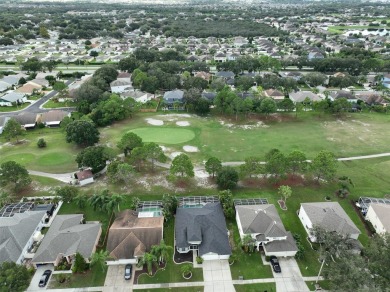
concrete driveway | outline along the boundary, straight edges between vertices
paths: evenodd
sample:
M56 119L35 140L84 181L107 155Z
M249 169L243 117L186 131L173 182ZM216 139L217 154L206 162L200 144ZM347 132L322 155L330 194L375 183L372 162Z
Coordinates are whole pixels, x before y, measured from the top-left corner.
M38 286L40 279L43 274L45 270L49 270L54 271L54 266L52 265L46 265L42 266L39 266L36 271L30 283L30 285L27 290L28 291L45 291L48 284L44 287L42 287L42 288ZM49 283L51 278L50 276L48 283Z
M234 292L235 290L233 284L229 265L228 260L212 260L210 261L204 261L202 265L203 265L204 288L204 292Z
M132 276L130 280L126 280L124 279L124 275L125 265L109 265L108 268L106 277L104 285L103 292L117 292L132 291L134 276L134 267L135 269L134 265L132 271Z
M276 290L279 292L295 292L310 291L307 286L303 278L297 263L294 258L278 258L280 263L282 273L275 273L273 270L273 274L276 282Z

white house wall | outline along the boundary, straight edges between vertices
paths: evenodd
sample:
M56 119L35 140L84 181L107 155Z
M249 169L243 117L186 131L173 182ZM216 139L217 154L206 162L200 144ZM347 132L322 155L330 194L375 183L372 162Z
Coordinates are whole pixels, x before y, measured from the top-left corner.
M299 211L299 218L303 225L307 233L312 241L316 239L312 237L310 235L310 229L314 228L313 227L312 223L302 206L301 207Z
M383 225L381 221L378 217L373 208L370 206L368 209L366 216L366 219L371 222L377 233L382 233L387 232Z
M264 252L265 250L265 255L268 256L285 257L294 257L296 253L296 251L290 251L274 252L267 252L265 249Z
M229 256L231 255L220 255L213 253L207 253L209 254L205 254L201 256L205 261L210 260L225 260L229 259Z

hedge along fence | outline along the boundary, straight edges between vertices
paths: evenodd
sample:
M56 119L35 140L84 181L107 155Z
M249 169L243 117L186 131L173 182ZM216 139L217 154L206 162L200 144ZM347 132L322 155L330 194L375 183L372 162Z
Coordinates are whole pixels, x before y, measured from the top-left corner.
M156 107L151 109L141 109L138 111L146 113L151 112L157 112L158 109L161 101L161 99L158 99L158 102Z

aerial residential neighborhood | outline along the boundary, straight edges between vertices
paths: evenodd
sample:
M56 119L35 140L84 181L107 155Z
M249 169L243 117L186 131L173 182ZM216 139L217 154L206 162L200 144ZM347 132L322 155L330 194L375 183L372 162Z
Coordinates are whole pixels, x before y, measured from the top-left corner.
M0 1L0 292L30 291L73 292L159 291L214 292L389 291L390 229L390 142L389 127L390 79L390 4L385 1L233 1L172 0L168 1L45 1Z

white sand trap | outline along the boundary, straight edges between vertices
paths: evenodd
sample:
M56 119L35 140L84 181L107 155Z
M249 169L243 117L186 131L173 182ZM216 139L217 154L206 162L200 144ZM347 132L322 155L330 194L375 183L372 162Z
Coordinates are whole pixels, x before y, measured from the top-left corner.
M164 118L171 117L186 118L188 118L193 117L189 114L168 114L164 115L159 115L159 117L166 117Z
M184 147L183 145L183 150L186 152L197 152L199 151L198 147L186 145Z
M188 126L191 124L187 121L177 121L176 124L178 126Z
M194 171L195 177L200 178L205 178L209 177L209 174L204 170L196 170Z
M174 152L170 154L170 157L173 159L183 153L181 152Z
M148 123L152 125L159 126L161 126L165 123L161 120L154 119L150 118L148 118L146 119L147 123Z
M161 151L166 152L167 151L167 147L159 145L159 147L163 150Z

